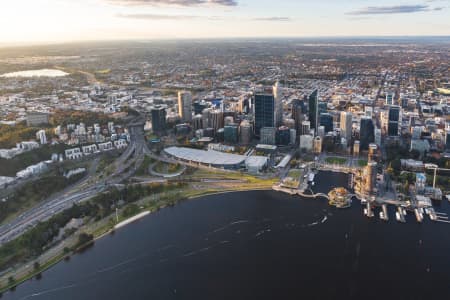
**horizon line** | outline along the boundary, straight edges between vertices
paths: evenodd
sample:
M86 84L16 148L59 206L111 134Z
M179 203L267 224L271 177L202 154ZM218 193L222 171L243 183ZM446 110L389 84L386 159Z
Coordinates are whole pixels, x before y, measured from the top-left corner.
M129 38L120 39L122 38L112 39L90 39L51 41L52 40L42 41L36 41L28 42L24 41L8 42L0 42L0 48L26 47L41 46L64 45L82 43L103 43L126 42L149 42L153 41L158 42L187 41L214 41L245 40L269 40L292 39L304 40L309 39L353 39L357 38L364 39L381 39L404 38L450 38L450 34L442 35L406 35L338 35L294 36L263 36L223 37L197 37L185 38L181 37L163 38Z

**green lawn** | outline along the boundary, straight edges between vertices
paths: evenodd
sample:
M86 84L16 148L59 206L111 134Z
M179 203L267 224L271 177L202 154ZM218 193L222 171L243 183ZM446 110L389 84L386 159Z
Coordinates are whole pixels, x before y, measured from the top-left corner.
M292 178L296 180L301 176L302 172L301 170L297 169L291 169L288 174L287 176Z
M365 167L367 165L368 161L366 160L360 159L362 160L358 160L358 166L361 167Z
M346 163L347 161L347 159L346 158L336 157L328 157L325 159L326 163L331 164L337 164L341 165Z

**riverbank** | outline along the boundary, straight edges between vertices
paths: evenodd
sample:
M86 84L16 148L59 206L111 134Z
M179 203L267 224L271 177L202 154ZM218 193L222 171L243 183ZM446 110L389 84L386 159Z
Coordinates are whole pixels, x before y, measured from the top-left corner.
M144 217L154 212L167 207L171 207L182 201L195 199L206 196L218 194L249 191L270 190L272 182L269 181L264 184L260 181L255 188L255 183L228 184L209 184L201 186L191 186L177 190L161 194L147 196L130 205L137 205L139 209L134 215L125 217L121 216L125 208L119 210L120 216L117 224L116 214L112 214L94 223L88 224L78 229L76 233L62 241L57 245L51 248L37 258L22 264L9 271L4 272L0 277L0 293L13 289L17 286L26 281L37 277L46 270L65 259L69 259L72 255L77 253L81 249L77 245L77 236L82 233L86 233L92 235L92 243L109 234L114 233L119 223L121 228L137 220L135 216ZM34 267L37 261L39 267Z

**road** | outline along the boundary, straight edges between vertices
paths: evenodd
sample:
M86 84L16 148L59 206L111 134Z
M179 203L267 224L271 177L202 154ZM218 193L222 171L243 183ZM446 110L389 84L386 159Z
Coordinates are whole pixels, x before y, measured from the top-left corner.
M54 215L63 211L69 208L73 205L87 200L104 191L110 186L114 186L131 177L143 162L145 155L152 152L148 148L144 136L144 122L140 118L129 124L130 140L130 144L127 149L114 163L114 172L103 180L92 180L98 162L94 162L94 167L90 169L86 178L77 184L68 188L29 210L8 223L0 226L0 246L18 237L26 231L39 223L47 220Z

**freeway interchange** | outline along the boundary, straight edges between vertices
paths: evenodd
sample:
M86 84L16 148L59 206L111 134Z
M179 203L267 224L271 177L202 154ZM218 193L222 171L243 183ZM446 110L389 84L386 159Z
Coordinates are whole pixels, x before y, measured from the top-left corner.
M29 229L59 213L69 208L73 205L89 199L99 193L105 191L108 187L116 185L132 176L143 162L145 155L149 155L153 158L158 158L150 150L146 143L144 135L144 121L139 118L128 125L128 129L130 134L130 143L128 147L125 151L112 165L114 170L112 174L101 180L93 176L91 171L87 176L87 178L63 191L52 196L43 202L20 215L13 220L0 226L0 246L20 236Z

